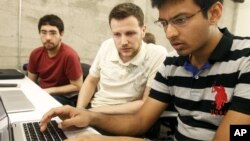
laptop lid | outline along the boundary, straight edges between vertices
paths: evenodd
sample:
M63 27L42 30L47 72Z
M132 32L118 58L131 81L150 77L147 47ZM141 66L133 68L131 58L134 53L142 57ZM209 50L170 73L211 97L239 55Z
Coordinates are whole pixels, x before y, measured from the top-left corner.
M9 118L5 108L2 101L1 97L0 96L0 141L11 141L11 128Z
M25 77L25 75L21 72L16 69L0 69L0 79L20 79Z
M0 91L0 95L2 99L2 100L7 112L10 113L20 112L31 111L35 109L34 105L30 102L30 101L25 95L21 89L17 89L13 90L8 90Z

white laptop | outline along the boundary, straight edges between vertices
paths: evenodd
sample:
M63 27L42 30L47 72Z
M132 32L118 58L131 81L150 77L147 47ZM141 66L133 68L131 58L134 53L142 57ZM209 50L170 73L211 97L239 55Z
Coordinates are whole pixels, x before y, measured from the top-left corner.
M50 122L46 131L47 132L41 133L39 127L39 122L37 121L29 121L17 122L10 124L10 121L4 105L0 96L0 141L51 141L62 141L67 138L72 137L78 134L99 134L97 131L92 128L89 128L91 127L74 130L62 131L61 129L57 128L57 122L54 120Z
M27 111L31 111L35 109L34 105L31 102L26 96L21 89L16 89L14 90L6 90L0 91L0 96L2 99L6 109L8 113L22 112Z

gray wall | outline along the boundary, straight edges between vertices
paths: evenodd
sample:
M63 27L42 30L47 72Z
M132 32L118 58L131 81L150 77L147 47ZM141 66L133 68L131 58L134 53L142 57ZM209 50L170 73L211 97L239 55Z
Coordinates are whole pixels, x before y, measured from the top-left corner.
M235 32L237 35L246 36L250 36L250 30L249 26L250 20L249 16L250 12L250 0L244 0L246 1L242 4L238 4L237 7L238 5L237 18L239 20L236 20Z
M63 40L66 43L72 46L78 53L82 62L92 63L101 42L111 37L110 30L108 24L108 15L110 11L116 4L124 2L133 2L139 5L143 10L146 16L145 21L148 27L148 30L156 35L157 43L165 46L170 52L172 49L165 38L164 31L152 23L158 18L158 13L157 9L152 9L151 6L150 0L0 0L0 59L0 68L16 68L21 69L22 64L28 62L28 58L31 51L35 48L41 45L40 39L38 33L37 25L39 18L46 14L56 14L62 18L65 24L65 32ZM219 26L227 26L233 33L234 27L234 10L235 5L232 1L226 0L225 3L224 14Z

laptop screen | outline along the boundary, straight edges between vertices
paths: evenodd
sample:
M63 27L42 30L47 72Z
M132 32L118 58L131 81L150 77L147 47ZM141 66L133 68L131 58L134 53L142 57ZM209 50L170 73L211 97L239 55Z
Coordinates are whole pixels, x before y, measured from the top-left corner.
M2 101L1 96L0 99L0 141L10 141L11 133L11 129L9 119L5 108Z

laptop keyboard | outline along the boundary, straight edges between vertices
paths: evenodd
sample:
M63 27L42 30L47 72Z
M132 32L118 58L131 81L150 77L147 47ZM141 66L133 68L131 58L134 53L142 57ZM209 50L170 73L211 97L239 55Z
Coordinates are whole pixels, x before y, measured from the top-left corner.
M27 141L62 141L66 139L68 139L67 138L63 132L59 127L58 129L58 125L56 121L53 120L48 124L47 129L47 130L43 132L40 132L39 122L36 122L24 123L23 126L25 133L25 134Z

